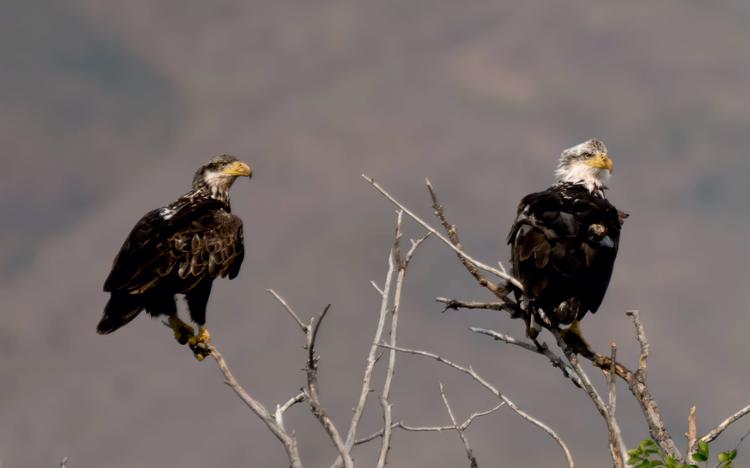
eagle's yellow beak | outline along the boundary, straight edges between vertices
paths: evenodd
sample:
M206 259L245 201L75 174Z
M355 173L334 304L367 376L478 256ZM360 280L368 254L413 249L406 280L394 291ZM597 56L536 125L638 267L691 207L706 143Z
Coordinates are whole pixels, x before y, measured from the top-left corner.
M607 169L611 174L613 170L613 164L612 160L608 156L606 153L601 153L596 156L586 163L591 167L599 169Z
M235 176L243 176L252 177L252 169L248 164L241 161L236 161L226 167L223 171L224 174Z

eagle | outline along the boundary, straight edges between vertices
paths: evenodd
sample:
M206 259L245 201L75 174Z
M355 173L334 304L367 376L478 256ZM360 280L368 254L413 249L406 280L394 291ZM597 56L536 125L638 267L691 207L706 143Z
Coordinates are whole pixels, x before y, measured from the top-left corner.
M148 212L137 222L124 242L104 283L103 291L111 293L97 328L98 334L109 334L129 323L144 309L154 318L164 314L176 340L183 345L187 343L199 361L205 358L210 335L206 325L206 311L213 281L218 277L234 278L238 275L244 256L242 220L231 212L229 189L238 177L252 177L252 171L249 165L230 155L220 155L212 159L198 169L194 176L191 190L168 205ZM198 333L178 316L175 297L178 293L185 297L192 321L198 325Z
M588 312L595 313L602 303L611 278L620 240L620 232L624 220L628 215L614 207L605 197L606 183L613 169L613 163L603 142L595 138L562 151L555 174L556 182L546 190L526 195L519 204L516 218L507 239L511 247L512 270L523 286L523 291L514 291L526 324L526 335L535 340L540 330L539 325L560 330L567 345L579 354L591 355L590 348L581 335L579 322Z

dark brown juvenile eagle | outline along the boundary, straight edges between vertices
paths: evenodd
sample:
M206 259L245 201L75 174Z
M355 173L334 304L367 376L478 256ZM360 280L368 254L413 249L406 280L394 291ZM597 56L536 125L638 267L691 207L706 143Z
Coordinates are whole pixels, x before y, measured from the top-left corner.
M611 276L618 249L621 227L626 214L617 210L605 197L605 184L614 167L605 146L600 140L592 139L563 151L556 172L556 183L545 191L530 194L523 198L518 208L517 217L507 238L512 247L512 260L513 272L523 285L524 292L516 291L516 297L522 305L528 336L535 339L539 332L538 325L561 328L567 343L583 354L591 352L580 334L579 322L588 311L595 313L603 301Z
M206 324L206 309L213 281L220 276L232 279L237 276L244 256L242 220L231 213L229 190L238 176L251 177L252 171L249 165L230 155L221 155L214 158L198 169L193 179L192 190L167 206L150 211L137 222L114 260L112 268L104 284L104 291L112 293L97 328L98 334L109 334L130 322L144 309L152 316L166 315L176 340L181 344L189 343L199 361L206 357L204 349L210 338ZM175 294L185 295L192 321L199 326L198 334L178 317Z

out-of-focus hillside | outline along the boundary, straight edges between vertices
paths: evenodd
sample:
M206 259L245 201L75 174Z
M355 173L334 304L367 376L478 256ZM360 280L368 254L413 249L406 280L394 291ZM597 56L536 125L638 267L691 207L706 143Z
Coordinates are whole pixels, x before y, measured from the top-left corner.
M321 338L323 397L338 422L347 421L379 305L368 281L381 281L392 230L392 210L358 176L366 171L427 217L430 212L421 181L430 176L470 251L489 262L508 257L504 239L519 197L548 185L560 150L594 135L605 140L616 162L609 198L631 215L624 229L620 258L603 311L585 321L585 333L599 349L616 339L625 358L635 358L635 345L624 310L641 308L652 342L651 384L675 433L683 432L690 404L698 404L700 429L706 429L748 401L747 284L748 193L750 100L748 96L750 9L735 1L712 5L674 0L652 4L532 1L522 3L427 1L184 2L135 0L125 3L80 0L71 3L14 1L0 20L0 109L3 170L0 199L3 320L0 333L0 407L0 462L4 466L47 466L68 455L72 466L284 466L283 450L228 392L210 363L197 364L157 322L142 318L110 337L95 336L94 327L106 298L100 286L121 240L141 214L187 191L194 169L212 154L230 152L254 164L255 178L233 188L233 209L245 219L248 257L238 280L216 284L207 315L216 341L244 383L266 403L284 400L301 385L301 343L288 318L263 290L275 287L306 316L334 304ZM483 297L447 250L432 242L418 256L408 279L400 339L476 366L521 406L560 431L582 467L608 464L605 430L588 402L541 361L470 335L468 325L486 325L522 336L522 324L483 312L440 314L434 296ZM395 385L395 416L415 424L445 423L436 381L443 380L459 415L493 403L462 377L421 361L402 358ZM506 466L556 466L558 447L509 413L500 413L472 427L469 436L481 463ZM391 465L409 468L462 466L464 456L455 435L396 434ZM311 467L327 462L332 453L309 414L297 409L288 415ZM622 389L620 412L629 444L646 436L638 410ZM373 404L363 432L374 429L381 419ZM709 369L710 379L696 380L695 369ZM361 450L363 467L372 452Z

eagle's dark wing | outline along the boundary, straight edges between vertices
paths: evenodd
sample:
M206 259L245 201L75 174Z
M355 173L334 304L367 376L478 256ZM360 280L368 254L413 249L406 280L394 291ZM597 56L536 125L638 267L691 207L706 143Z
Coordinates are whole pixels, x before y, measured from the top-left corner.
M229 276L233 278L237 275L244 256L241 219L222 209L222 203L209 199L179 201L168 207L149 212L137 223L124 243L113 264L112 269L104 284L104 291L134 295L144 294L159 287L168 277L172 286L178 288L172 294L186 291L204 277ZM181 281L173 278L175 271Z
M608 285L618 247L621 223L617 211L606 199L592 195L584 188L579 189L573 188L561 189L554 187L544 191L528 195L520 203L516 220L509 234L508 241L512 246L512 257L514 273L524 285L526 295L549 314L556 312L561 315L554 317L561 323L568 323L581 318L588 310L595 312L601 303ZM571 307L555 310L563 301L572 301Z

